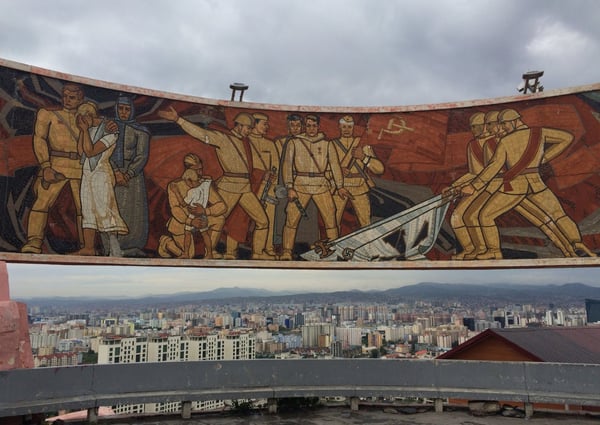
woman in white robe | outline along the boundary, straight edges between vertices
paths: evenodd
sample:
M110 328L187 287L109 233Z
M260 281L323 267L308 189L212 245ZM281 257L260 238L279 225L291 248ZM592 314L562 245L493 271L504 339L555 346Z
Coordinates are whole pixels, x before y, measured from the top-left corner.
M80 132L78 146L82 156L83 168L80 191L82 211L82 222L84 245L78 255L96 255L95 246L96 232L108 233L109 244L108 251L110 256L123 256L116 236L128 234L128 229L119 212L114 191L115 177L109 159L115 148L118 134L106 132L104 121L98 118L97 110L94 104L89 102L81 105L78 110L77 122Z

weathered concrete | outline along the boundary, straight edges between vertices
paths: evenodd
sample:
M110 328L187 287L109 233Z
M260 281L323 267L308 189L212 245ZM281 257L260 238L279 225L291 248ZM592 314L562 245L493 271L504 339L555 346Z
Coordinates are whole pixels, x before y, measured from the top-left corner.
M21 368L33 368L33 357L30 343L27 318L27 309L25 304L16 302L10 300L9 284L7 266L5 262L0 261L0 371L4 371ZM21 424L21 418L15 416L0 418L0 425L14 425Z
M254 360L175 362L26 369L0 371L0 417L56 411L62 409L87 409L92 407L125 404L240 399L276 399L292 397L331 397L342 396L356 401L353 409L372 398L412 398L481 400L528 403L549 403L578 406L600 406L600 365L579 364L510 362L482 362L451 360L423 360L335 359L331 360Z
M29 337L27 317L27 308L25 304L10 300L8 275L7 266L5 262L0 261L0 371L22 368L33 368L33 357Z
M499 425L518 425L523 424L546 425L589 425L598 423L598 417L587 417L571 415L555 415L540 413L526 420L500 416L475 417L464 410L447 411L443 413L437 413L430 410L413 414L404 414L391 409L375 408L363 409L356 411L341 407L298 410L271 415L264 412L243 416L238 416L234 414L196 414L190 419L183 421L177 418L162 416L154 416L146 418L128 418L100 420L99 424L112 425L259 425L273 425L277 424L296 425L361 425L365 424L378 425Z

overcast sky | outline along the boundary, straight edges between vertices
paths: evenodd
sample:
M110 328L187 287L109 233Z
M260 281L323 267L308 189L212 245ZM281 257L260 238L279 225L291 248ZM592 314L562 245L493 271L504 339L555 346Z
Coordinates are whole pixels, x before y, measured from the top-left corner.
M523 72L544 69L543 85L549 90L598 82L600 47L600 2L596 0L428 0L408 1L332 0L310 1L258 0L96 1L92 2L20 0L4 5L0 17L0 53L6 59L106 81L211 98L229 99L231 82L243 82L251 85L244 100L268 103L347 106L408 105L515 95Z
M136 296L144 294L166 294L180 292L197 292L208 291L218 288L244 287L251 288L263 288L275 291L287 290L323 292L349 290L380 290L424 282L489 284L496 283L526 284L530 285L543 284L583 283L599 287L597 269L547 269L543 270L513 269L488 271L428 270L417 271L407 270L328 270L276 270L177 268L151 267L71 266L8 264L11 298L27 298L43 296L69 296L73 295L92 296Z
M515 95L524 71L544 70L543 84L547 90L597 83L600 79L600 0L484 0L410 1L330 0L312 1L256 0L98 1L94 2L19 0L4 5L0 14L0 56L5 59L105 81L210 98L229 99L231 82L244 82L250 86L243 100L265 103L335 106L415 105ZM500 277L521 281L585 281L592 284L596 269L576 271L456 272L323 272L303 271L287 275L283 284L280 271L152 269L134 268L126 269L63 267L56 274L56 267L9 265L12 296L88 294L101 288L116 294L157 293L231 286L306 288L306 282L321 282L319 289L365 288L364 278L381 288L422 281L488 281ZM59 285L65 279L69 285Z

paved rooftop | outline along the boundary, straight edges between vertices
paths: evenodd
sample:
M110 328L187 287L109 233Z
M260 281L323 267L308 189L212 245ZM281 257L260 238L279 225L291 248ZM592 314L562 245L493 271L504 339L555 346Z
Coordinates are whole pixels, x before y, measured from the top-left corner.
M600 416L584 416L565 414L549 414L536 411L531 418L527 419L499 416L474 416L466 410L446 411L442 413L428 412L409 414L400 413L399 409L381 408L362 408L358 411L352 411L346 407L322 407L323 408L297 410L270 415L264 412L243 416L225 413L221 414L194 414L190 420L183 420L179 417L157 416L139 418L100 420L99 424L122 425L254 425L350 425L355 424L392 425L509 425L528 424L551 425L555 424L570 425L588 425L600 423Z

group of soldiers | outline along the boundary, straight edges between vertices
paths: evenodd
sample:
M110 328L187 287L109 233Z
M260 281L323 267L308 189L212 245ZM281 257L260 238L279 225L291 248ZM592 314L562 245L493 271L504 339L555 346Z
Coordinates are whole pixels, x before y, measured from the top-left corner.
M234 119L233 128L228 132L203 128L181 117L173 107L158 112L161 118L177 123L187 134L214 148L222 173L213 185L208 177L197 172L190 176L188 170L203 166L201 159L191 152L184 157L185 174L170 184L168 190L172 216L168 224L169 234L160 238L159 254L164 257L192 258L195 253L189 247L194 233L200 233L205 242L206 250L203 258L234 259L239 257L238 248L250 233L251 260L292 260L298 227L310 200L317 206L324 228L324 238L331 240L338 238L343 214L348 202L352 204L358 222L361 227L370 223L371 212L368 193L374 182L368 173L382 174L385 168L370 146L360 144L360 137L354 136L354 119L348 115L339 120L340 137L332 140L327 138L320 129L320 116L291 114L287 118L288 135L272 140L268 138L269 116L263 113L238 113ZM190 200L190 191L203 183L206 187L200 203ZM226 232L225 253L217 252L217 244Z
M452 257L456 260L482 260L503 258L500 236L496 220L507 211L515 211L530 222L546 235L565 257L586 256L597 256L584 244L576 223L567 215L555 194L546 185L540 174L540 169L562 153L573 142L573 135L564 130L542 127L530 127L523 121L519 112L513 109L506 109L501 111L479 112L472 115L469 122L473 136L467 147L468 172L456 180L445 192L459 197L450 219L456 238L462 249Z
M347 114L338 120L339 137L329 138L321 131L319 115L290 114L287 118L287 135L269 139L269 116L262 112L236 114L229 132L201 127L180 116L173 107L157 112L161 118L174 122L193 138L214 148L222 173L215 182L203 173L202 159L195 153L184 155L184 173L169 184L167 190L171 214L166 233L159 240L158 252L161 257L195 258L195 235L201 235L206 249L203 258L239 259L239 244L249 242L252 260L292 260L300 223L312 201L319 213L324 232L320 239L335 240L340 236L344 212L350 202L359 228L371 222L369 192L374 185L371 175L383 175L384 167L371 146L361 143L361 137L356 135L353 117ZM503 259L497 219L509 211L515 211L543 232L565 257L596 256L584 243L576 223L567 215L555 194L545 184L539 170L562 153L573 142L573 135L567 131L544 127L529 127L515 109L479 112L469 117L473 138L467 146L468 171L443 191L457 198L450 222L460 247L453 260ZM49 211L66 185L70 186L75 206L79 239L82 244L81 186L82 162L77 143L79 132L75 119L85 97L80 86L69 83L63 87L62 108L41 107L36 117L33 145L40 169L34 185L35 200L28 218L27 239L21 252L41 253ZM115 118L109 122L118 138L110 160L115 182L114 188L120 213L127 224L128 234L119 239L124 255L139 255L147 240L148 216L143 170L148 158L150 133L146 128L136 123L132 100L121 95L115 104ZM225 235L225 252L217 252L217 245Z

